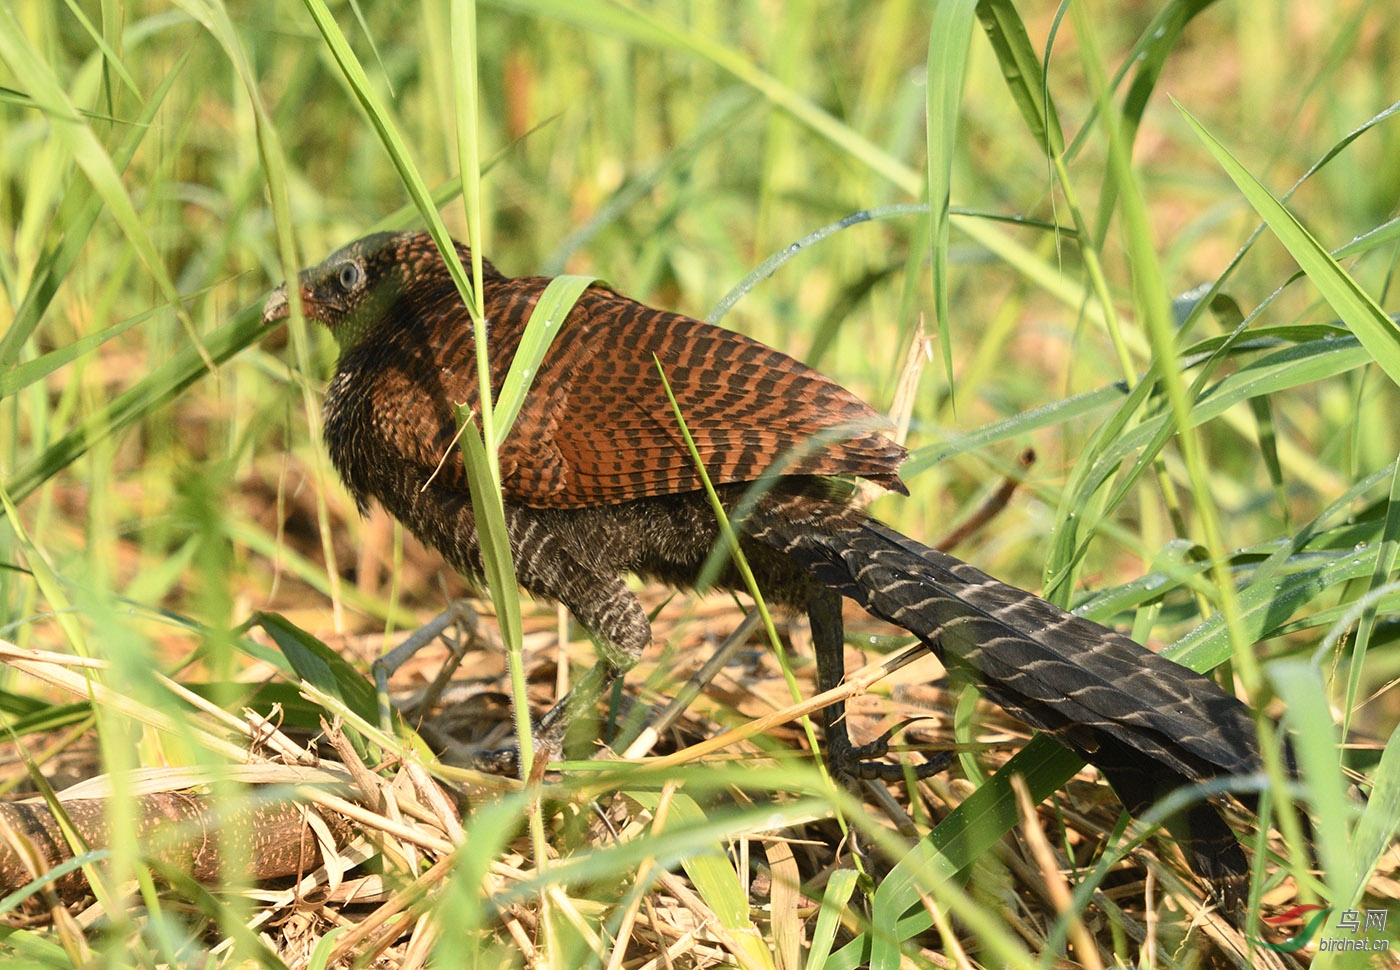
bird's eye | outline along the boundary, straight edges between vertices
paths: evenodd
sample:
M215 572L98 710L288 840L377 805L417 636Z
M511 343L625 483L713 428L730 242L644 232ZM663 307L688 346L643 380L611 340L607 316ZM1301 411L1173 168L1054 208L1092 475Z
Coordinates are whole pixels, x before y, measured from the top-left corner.
M364 279L364 271L360 263L351 261L342 265L339 271L338 278L339 287L345 292L349 293L356 289Z

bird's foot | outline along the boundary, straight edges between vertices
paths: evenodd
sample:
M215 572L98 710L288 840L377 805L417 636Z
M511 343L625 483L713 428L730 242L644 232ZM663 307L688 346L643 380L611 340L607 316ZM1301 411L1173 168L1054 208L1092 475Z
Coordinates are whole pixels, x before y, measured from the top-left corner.
M521 777L520 746L516 744L497 748L481 749L469 752L462 760L464 767L489 774L517 778ZM542 780L547 764L560 758L562 734L538 729L532 736L534 753L529 782Z
M612 682L614 676L596 667L581 678L575 688L557 701L533 726L531 733L534 754L530 780L536 781L543 777L544 770L548 762L558 760L562 753L565 734L576 708L595 702L603 686ZM520 778L520 748L518 743L510 746L474 751L467 756L465 766L486 773Z
M465 759L464 767L487 774L519 778L519 746L504 747L472 751Z
M894 734L920 718L911 718L895 725L874 740L858 746L852 744L844 731L838 732L829 738L829 766L836 777L864 780L899 781L912 777L917 780L933 776L946 770L952 761L948 752L938 752L919 764L899 764L881 760L888 754L890 741Z

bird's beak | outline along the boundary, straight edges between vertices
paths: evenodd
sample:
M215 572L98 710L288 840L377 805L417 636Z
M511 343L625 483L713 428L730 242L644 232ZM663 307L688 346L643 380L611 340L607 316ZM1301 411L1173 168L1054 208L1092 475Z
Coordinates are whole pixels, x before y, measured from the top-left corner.
M263 309L262 322L267 325L287 319L290 312L287 296L286 284L283 284L275 289L268 298Z

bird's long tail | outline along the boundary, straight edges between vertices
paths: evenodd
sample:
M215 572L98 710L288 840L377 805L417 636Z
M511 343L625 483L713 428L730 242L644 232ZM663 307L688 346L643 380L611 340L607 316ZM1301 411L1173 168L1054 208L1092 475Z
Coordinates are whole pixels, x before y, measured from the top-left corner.
M1135 816L1177 786L1223 776L1257 772L1261 762L1254 725L1246 707L1207 678L1155 654L1124 635L1064 611L1034 595L999 582L960 560L922 545L873 520L850 514L794 518L790 509L749 519L745 531L803 564L823 584L861 603L868 611L917 635L952 671L978 683L984 694L1030 725L1045 730L1100 769ZM1247 873L1247 863L1232 831L1210 805L1201 802L1170 825L1196 871L1232 896Z

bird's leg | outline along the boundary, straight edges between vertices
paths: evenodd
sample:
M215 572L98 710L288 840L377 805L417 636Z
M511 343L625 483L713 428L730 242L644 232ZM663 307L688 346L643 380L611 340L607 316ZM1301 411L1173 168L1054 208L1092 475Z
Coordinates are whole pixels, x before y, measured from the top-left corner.
M838 778L901 780L911 771L916 778L924 778L944 771L950 761L945 753L918 765L907 766L879 761L888 751L889 732L864 745L854 746L850 739L845 719L845 703L838 700L823 710L829 767ZM844 678L844 632L841 595L832 590L814 583L808 593L807 607L818 671L818 690L823 693L838 687Z
M626 672L606 659L598 659L577 681L535 724L533 735L537 749L552 753L561 751L568 728L579 713L587 710L603 696Z
M553 754L560 751L569 726L576 714L591 707L606 690L636 664L651 639L650 625L642 605L619 577L603 578L592 576L578 582L560 583L556 590L546 586L547 578L537 578L531 585L532 591L562 601L582 626L592 633L600 655L595 665L539 719L532 731L536 749L542 753ZM518 749L508 748L482 752L473 759L475 768L512 774L518 764Z
M605 691L636 664L651 640L650 623L640 602L620 577L570 576L558 593L546 592L566 605L581 625L592 634L599 655L596 663L539 721L536 730L536 745L546 751L560 751L566 731L576 712L591 707Z

